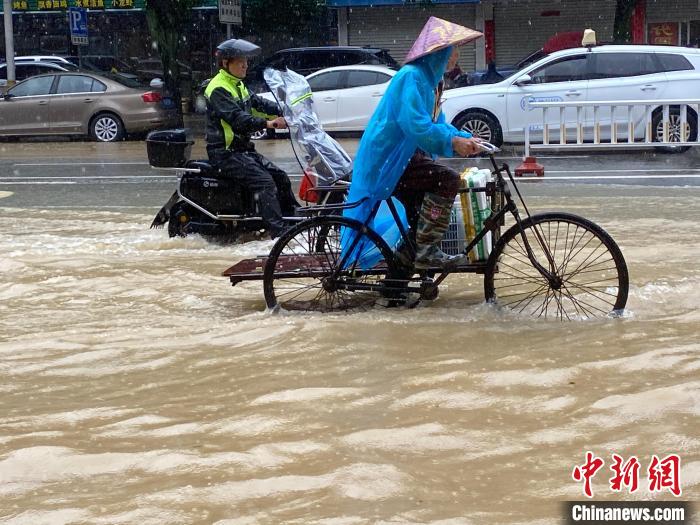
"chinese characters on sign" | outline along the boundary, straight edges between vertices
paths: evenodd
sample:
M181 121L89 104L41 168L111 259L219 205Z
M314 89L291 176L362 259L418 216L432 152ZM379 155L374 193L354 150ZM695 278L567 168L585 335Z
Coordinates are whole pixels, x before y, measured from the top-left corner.
M68 0L37 0L37 10L59 10L68 8Z
M95 9L104 9L105 5L104 4L104 0L75 0L75 4L77 7Z
M649 34L648 43L652 45L679 45L679 24L675 22L667 22L665 23L657 23L649 24Z
M27 0L13 0L12 5L12 9L15 11L24 11L28 10L28 4Z
M131 9L135 6L133 0L113 0L112 4L112 8L119 9Z
M682 492L680 481L680 456L672 454L662 459L653 454L647 470L648 491L653 492L660 492L667 490L676 497L680 496ZM631 494L639 488L639 479L640 463L637 457L633 456L625 461L622 456L612 453L613 463L610 468L614 475L609 480L611 491L620 492L625 486ZM602 458L596 457L592 452L587 451L584 464L575 466L572 473L574 481L583 482L583 492L586 497L593 498L593 492L591 484L594 476L604 466L605 462Z

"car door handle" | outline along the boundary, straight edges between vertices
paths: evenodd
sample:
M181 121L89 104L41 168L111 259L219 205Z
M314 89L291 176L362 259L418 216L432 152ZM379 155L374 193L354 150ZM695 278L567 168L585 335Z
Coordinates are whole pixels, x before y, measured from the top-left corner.
M324 100L322 101L329 102L333 102L337 100L335 97L326 97L322 99Z
M646 85L641 88L642 91L653 91L657 90L657 87L653 85Z
M42 100L38 102L38 105L48 105L48 101L46 100Z
M374 93L372 93L371 97L381 97L382 95L382 93L378 92Z
M581 92L579 91L571 90L566 92L566 96L576 96L576 97L581 95Z
M94 101L94 99L90 98L86 98L82 101L85 103L90 103Z

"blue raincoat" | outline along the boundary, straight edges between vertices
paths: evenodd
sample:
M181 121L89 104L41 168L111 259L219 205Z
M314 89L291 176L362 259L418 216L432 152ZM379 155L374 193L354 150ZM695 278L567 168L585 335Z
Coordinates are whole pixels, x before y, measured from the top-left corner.
M354 202L367 198L362 205L344 211L344 216L365 223L376 203L390 197L414 153L419 149L433 156L453 157L452 139L455 135L470 138L471 134L460 131L446 122L443 112L433 121L436 88L443 75L453 47L448 47L417 59L403 66L393 78L371 119L362 137L354 164L354 170L347 202ZM369 226L380 234L391 248L395 249L400 239L400 231L385 201ZM358 265L365 269L373 267L382 258L377 250L364 250ZM405 228L408 229L405 209L398 199L392 198ZM342 239L344 251L352 239L344 234Z

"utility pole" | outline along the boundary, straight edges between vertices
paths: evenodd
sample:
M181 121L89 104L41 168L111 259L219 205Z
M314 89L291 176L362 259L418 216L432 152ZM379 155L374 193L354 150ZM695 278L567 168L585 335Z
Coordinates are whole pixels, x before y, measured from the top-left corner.
M3 0L3 13L4 23L5 45L5 51L7 67L7 88L12 87L15 83L16 77L15 72L14 53L13 30L12 0Z

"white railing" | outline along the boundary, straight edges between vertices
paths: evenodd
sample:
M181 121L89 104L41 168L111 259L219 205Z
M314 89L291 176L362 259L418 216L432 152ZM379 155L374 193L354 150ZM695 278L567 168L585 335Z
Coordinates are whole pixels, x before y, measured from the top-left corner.
M668 145L675 146L700 146L700 135L697 131L697 117L695 119L696 129L689 132L695 134L695 141L688 134L688 108L691 107L696 116L699 114L700 99L690 99L563 102L529 102L528 107L543 109L539 120L531 119L525 130L525 156L530 157L530 150L561 149L636 148ZM656 130L652 129L652 115L658 107L662 108L663 139L657 141ZM670 107L680 107L679 135L671 138ZM532 144L531 132L542 130L542 142ZM575 120L572 113L568 108L575 110ZM533 118L538 112L532 111Z

